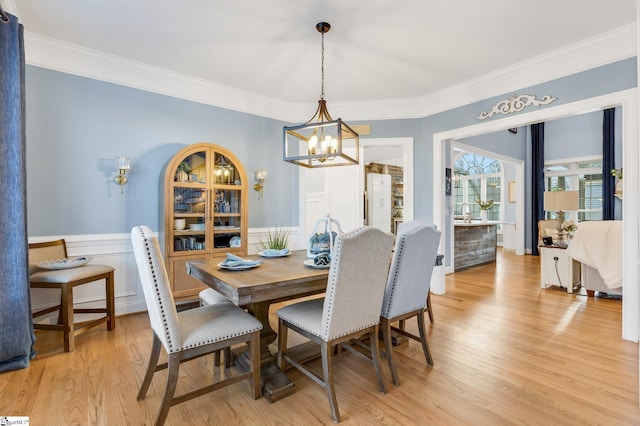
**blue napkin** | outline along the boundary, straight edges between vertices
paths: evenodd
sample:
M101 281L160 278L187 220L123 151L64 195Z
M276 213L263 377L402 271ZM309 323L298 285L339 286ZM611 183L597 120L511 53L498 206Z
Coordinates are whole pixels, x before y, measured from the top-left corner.
M265 256L284 256L288 254L290 249L286 248L281 250L275 249L266 249L261 252Z
M314 257L314 265L321 266L330 265L331 259L330 255L327 253L322 253Z
M253 266L261 264L261 262L256 260L246 260L239 257L233 254L227 253L227 259L220 264L221 266L230 267L249 266Z

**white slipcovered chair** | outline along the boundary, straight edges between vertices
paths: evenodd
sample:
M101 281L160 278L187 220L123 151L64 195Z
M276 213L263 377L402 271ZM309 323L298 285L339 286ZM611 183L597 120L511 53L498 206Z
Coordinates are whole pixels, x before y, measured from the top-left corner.
M430 286L430 282L437 255L441 232L432 227L418 221L410 221L398 232L393 258L389 272L380 317L386 356L394 384L399 386L399 379L393 360L392 341L391 330L420 342L428 365L433 365L433 360L429 349L425 327L424 317ZM417 316L419 337L408 332L402 327L392 327L391 324L398 321L403 321Z
M582 285L590 297L594 296L595 291L616 295L622 295L623 287L623 220L609 220L607 221L590 221L580 222L574 237L566 251L566 255L582 263L581 276Z
M555 243L558 239L558 233L557 229L558 225L558 220L552 219L546 220L538 220L538 244L539 246L543 245L543 237L552 237L552 239Z
M374 337L370 339L373 362L377 376L379 389L382 394L386 392L379 362L377 337L379 326L380 311L393 244L393 236L375 228L362 228L340 235L336 238L325 297L297 303L283 307L276 312L279 319L278 337L279 335L277 363L284 372L286 360L317 383L324 387L329 401L333 420L339 423L340 417L334 388L332 368L332 350L334 346L351 339L369 334ZM286 353L288 327L320 345L321 351L323 375L316 374Z
M156 371L169 368L164 398L155 425L163 425L171 406L246 379L251 382L252 394L255 400L261 396L260 373L259 336L262 325L257 319L231 303L224 303L199 307L177 313L157 238L147 226L135 226L131 232L133 249L153 331L153 345L147 370L137 398L144 398ZM233 376L178 396L174 397L181 362L212 353L239 343L248 343L250 348L251 371ZM168 354L168 363L157 365L162 346Z

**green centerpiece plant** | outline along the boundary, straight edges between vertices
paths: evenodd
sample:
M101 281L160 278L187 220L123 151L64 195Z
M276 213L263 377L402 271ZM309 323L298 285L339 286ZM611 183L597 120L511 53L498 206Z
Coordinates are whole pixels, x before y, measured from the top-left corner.
M267 233L267 237L266 241L262 241L260 244L263 250L271 249L276 250L282 250L288 248L288 238L289 234L288 230L276 227L274 230L268 229Z

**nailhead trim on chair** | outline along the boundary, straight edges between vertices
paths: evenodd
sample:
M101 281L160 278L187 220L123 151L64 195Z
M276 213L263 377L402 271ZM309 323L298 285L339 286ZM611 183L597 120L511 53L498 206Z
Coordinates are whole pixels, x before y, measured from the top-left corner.
M236 333L223 336L218 339L210 339L206 341L201 341L196 344L182 347L178 349L175 348L171 339L166 320L166 313L161 301L159 287L157 280L157 276L152 259L148 238L144 233L142 229L139 229L144 240L152 276L153 278L154 289L158 299L166 337L168 346L169 346L167 352L171 353L182 350L205 345L219 341L226 340L231 338L248 334L262 329L262 326L253 328L249 333Z
M358 331L367 329L379 323L376 322L368 325L361 328L355 329L348 332L343 333L331 338L331 340L333 340L346 335L354 333ZM296 322L292 321L285 317L283 318L289 323L299 328L312 334L315 334L317 331L309 329ZM326 330L325 332L325 337L326 335Z
M331 312L332 310L334 295L333 289L335 288L335 278L336 278L334 274L330 274L331 286L328 285L326 286L332 290L327 294L325 294L325 303L328 303L328 312ZM340 252L342 243L342 238L346 238L354 236L364 231L367 228L361 228L342 234L338 239L337 245L334 246L334 250L333 255ZM334 337L331 338L333 339L341 337L359 330L353 330ZM329 324L325 324L323 331L323 334L327 339L328 337L329 330L325 327ZM374 323L362 328L363 330L376 324Z
M230 334L215 340L211 339L206 341L202 341L195 345L184 346L181 350L188 349L220 341L227 340L233 337L243 336L247 334L249 334L256 331L260 331L263 327L256 327L249 332L247 333L240 333Z
M139 228L141 236L144 240L146 250L152 277L153 277L154 290L160 307L160 311L163 322L165 332L165 336L167 340L168 348L168 352L171 353L175 351L168 328L168 325L166 321L166 313L160 297L160 293L159 288L157 281L157 276L152 259L150 247L147 235L146 236L142 228Z
M331 281L328 285L327 288L331 289L331 291L325 294L325 302L328 307L328 312L331 312L333 304L334 296L333 290L335 286L335 273L331 273L336 268L332 267L330 273L330 277ZM335 255L340 253L342 244L342 236L337 236L337 245L332 246L334 250L332 254L333 258L330 260L334 261ZM327 323L322 331L325 338L328 334Z

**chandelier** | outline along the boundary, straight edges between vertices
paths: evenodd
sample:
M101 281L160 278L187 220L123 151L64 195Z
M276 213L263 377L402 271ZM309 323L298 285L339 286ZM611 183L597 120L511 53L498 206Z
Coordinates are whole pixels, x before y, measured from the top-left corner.
M359 150L359 135L339 118L335 121L331 118L326 105L324 89L324 34L330 30L330 23L321 22L316 25L317 31L321 33L321 74L322 78L321 95L316 112L312 118L302 125L286 126L283 129L284 160L304 167L311 168L342 166L358 164Z

